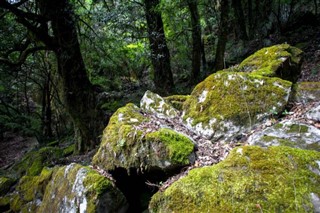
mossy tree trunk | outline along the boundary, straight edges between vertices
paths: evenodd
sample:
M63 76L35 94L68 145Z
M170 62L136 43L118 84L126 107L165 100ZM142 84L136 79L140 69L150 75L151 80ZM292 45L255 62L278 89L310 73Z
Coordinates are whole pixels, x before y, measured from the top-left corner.
M161 14L157 7L161 1L158 0L144 0L144 4L145 14L147 22L149 43L151 52L151 59L154 70L154 82L158 92L162 95L166 95L170 94L173 90L174 86L172 73L171 68L170 59L170 55L169 50L167 46Z
M89 149L93 142L94 138L96 113L95 108L96 102L93 87L88 78L84 62L82 57L78 40L73 9L68 0L59 0L57 1L39 1L39 5L42 10L42 14L50 20L51 20L53 33L57 48L54 49L56 55L58 66L58 72L61 78L63 89L62 87L63 100L67 110L71 117L74 125L75 137L75 153L81 153Z

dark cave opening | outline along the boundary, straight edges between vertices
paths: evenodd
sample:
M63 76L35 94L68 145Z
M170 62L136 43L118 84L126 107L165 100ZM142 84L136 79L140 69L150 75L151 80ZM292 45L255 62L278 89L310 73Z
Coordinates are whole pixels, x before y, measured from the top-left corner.
M167 173L162 170L158 169L153 169L149 171L143 172L145 173L140 172L135 169L131 169L127 173L127 170L123 168L117 168L110 172L116 181L116 185L122 192L125 196L129 204L128 213L137 213L148 212L148 205L150 201L152 196L157 192L159 188L155 185L159 185L173 175L172 172ZM152 183L149 185L146 183Z

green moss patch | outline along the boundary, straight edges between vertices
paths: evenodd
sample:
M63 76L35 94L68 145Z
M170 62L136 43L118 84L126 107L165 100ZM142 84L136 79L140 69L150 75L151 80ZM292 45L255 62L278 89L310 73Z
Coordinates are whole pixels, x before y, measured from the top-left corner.
M250 146L234 149L226 160L214 166L200 168L191 170L187 176L177 181L163 192L159 192L153 196L149 208L151 212L261 212L313 212L312 195L320 196L320 176L312 171L310 168L319 169L319 165L315 162L320 160L320 153L315 151L309 151L290 148L281 146L277 147L263 148Z
M194 147L194 145L191 140L187 137L172 130L164 128L163 128L158 131L148 134L147 133L146 140L148 141L152 141L152 143L157 143L161 142L162 143L166 146L166 150L168 154L168 161L170 161L173 163L182 165L189 164L190 162L190 158L189 160L190 155L193 151Z

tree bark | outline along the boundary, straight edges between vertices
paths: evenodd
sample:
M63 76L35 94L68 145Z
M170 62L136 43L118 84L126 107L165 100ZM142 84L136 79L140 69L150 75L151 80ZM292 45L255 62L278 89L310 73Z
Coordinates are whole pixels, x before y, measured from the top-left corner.
M42 8L44 14L48 19L52 21L52 26L53 34L57 44L57 48L55 50L58 66L58 72L61 78L63 87L63 99L68 112L72 119L74 125L75 137L75 153L82 153L88 150L93 144L96 129L94 123L95 123L96 115L95 107L96 103L93 87L87 75L84 62L82 57L78 40L73 9L68 0L57 0L55 1L42 1L45 3Z
M167 45L164 30L162 18L160 13L156 8L159 4L159 0L144 0L145 14L147 22L149 43L150 43L151 57L152 64L154 69L154 82L157 90L159 94L166 95L170 94L173 90L174 86L172 73L171 69L170 58L170 54Z
M190 13L191 17L192 37L192 72L191 79L190 83L195 83L200 79L201 59L202 46L201 35L201 31L200 18L198 10L197 0L189 0L188 2L188 6Z
M225 68L225 56L224 58L225 49L227 41L228 23L228 15L229 9L228 0L223 0L221 1L220 12L220 19L218 35L218 41L216 50L214 66L214 70L217 71L221 70Z

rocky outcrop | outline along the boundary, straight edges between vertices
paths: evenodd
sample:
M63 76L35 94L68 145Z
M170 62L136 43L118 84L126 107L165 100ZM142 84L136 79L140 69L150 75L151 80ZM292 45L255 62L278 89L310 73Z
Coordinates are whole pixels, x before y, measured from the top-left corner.
M0 198L0 209L16 212L63 212L67 213L74 212L125 212L127 207L126 200L120 191L115 187L114 187L112 182L91 168L82 166L77 164L72 164L62 167L56 167L52 169L44 168L39 175L33 176L23 176L20 180L14 191L6 196Z
M276 147L263 148L255 146L247 146L234 149L227 159L216 165L191 170L187 176L182 178L175 182L168 188L164 191L157 192L152 198L149 208L150 212L227 212L320 212L319 205L320 190L319 186L320 182L320 153L316 151L309 151L280 146Z

